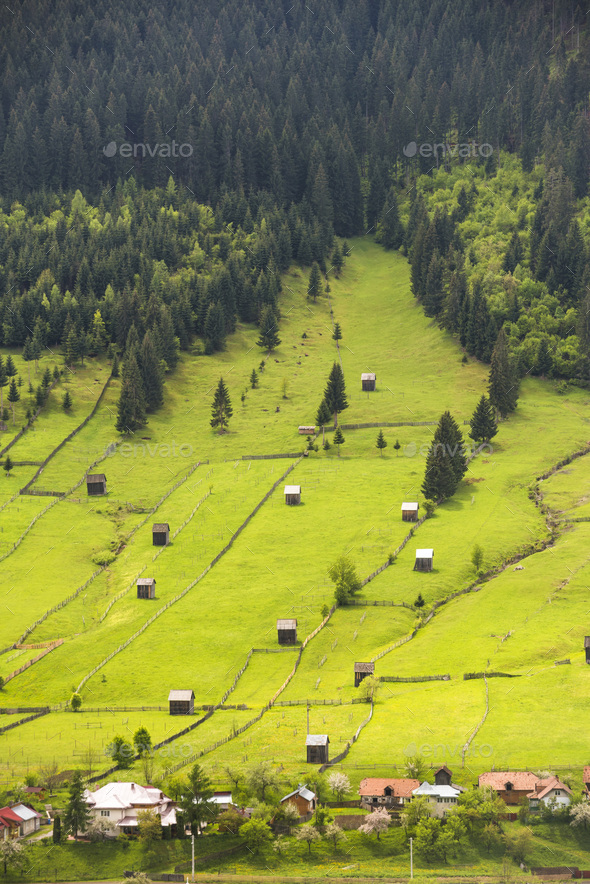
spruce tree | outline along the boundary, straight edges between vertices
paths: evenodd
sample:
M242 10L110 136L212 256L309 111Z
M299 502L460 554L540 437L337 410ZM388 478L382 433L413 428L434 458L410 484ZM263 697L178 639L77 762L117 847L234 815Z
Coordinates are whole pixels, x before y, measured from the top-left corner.
M52 837L53 843L58 844L61 842L61 818L59 814L55 814L54 817Z
M338 449L338 457L340 457L340 446L345 442L345 438L340 427L337 427L334 434L333 439L333 443L337 445Z
M343 267L344 261L343 256L338 243L336 243L333 250L332 255L332 265L334 268L336 276L338 277Z
M4 410L3 399L3 391L4 387L8 384L8 377L4 363L0 353L0 418L2 415Z
M317 297L323 293L323 289L320 269L318 264L315 261L312 266L309 279L307 295L312 298L315 303Z
M332 337L333 340L338 341L342 339L342 333L340 325L337 321L334 325L334 329Z
M113 357L111 370L111 374L113 378L118 378L120 374L118 355L115 353Z
M208 355L216 351L223 349L225 342L225 319L223 307L219 301L209 304L206 316L204 326L205 348Z
M467 469L463 437L458 425L452 416L449 411L445 411L441 417L433 438L433 444L441 446L445 456L449 459L457 484L461 481Z
M13 418L13 426L15 423L15 408L16 404L20 399L20 394L17 387L16 381L14 377L12 377L10 383L8 395L8 401L12 404Z
M316 423L322 430L322 442L325 443L325 426L331 421L331 412L326 403L325 399L323 399L319 406L316 418Z
M132 434L146 424L146 404L141 375L137 361L136 355L133 350L125 359L122 376L121 391L118 404L118 414L116 424L117 431L123 434Z
M223 378L220 378L214 397L212 405L212 417L210 423L212 428L219 428L219 434L224 433L227 424L233 413L228 390L223 381Z
M334 423L337 427L338 419L338 414L348 408L344 377L340 363L334 363L330 374L324 394L324 400L328 409L334 416Z
M519 394L519 379L510 356L507 337L503 326L500 331L492 354L491 361L488 388L489 399L492 405L503 419L516 408Z
M254 389L258 386L258 377L257 373L255 369L253 369L251 374L250 376L250 380L251 388Z
M422 492L427 499L435 501L447 499L453 495L457 486L457 481L449 458L440 444L432 444L427 457L425 475L422 486Z
M8 477L13 467L13 463L9 455L6 455L6 456L3 467L6 473L6 477Z
M376 444L377 449L380 451L380 456L383 457L383 451L387 446L387 441L386 441L382 430L380 430L377 437Z
M63 819L63 828L68 834L72 835L77 842L79 832L83 833L87 828L90 818L90 813L87 802L84 797L85 786L83 781L81 772L77 769L73 774L71 783L68 788L68 797Z
M66 412L70 412L72 405L72 399L68 389L63 396L63 407Z
M383 246L387 249L399 249L403 242L404 238L404 231L403 226L400 220L397 197L393 186L389 191L381 215L380 236L380 240Z
M260 322L260 334L259 338L256 342L258 346L271 352L280 345L281 341L278 335L278 321L271 306L267 305L263 309Z
M470 422L470 437L478 444L490 441L496 434L498 430L496 422L494 409L486 396L482 395L474 412Z
M139 366L147 409L151 411L161 406L163 402L163 384L161 367L159 358L151 336L149 330L145 335L142 344L139 359Z
M31 382L30 371L30 363L33 359L33 350L31 341L31 337L27 337L24 344L22 356L24 361L27 363L28 379L29 383Z
M10 378L17 376L17 370L14 363L12 356L8 354L5 365L6 375Z
M547 376L551 371L553 365L553 361L546 338L542 338L539 343L536 355L535 366L535 373L543 377Z

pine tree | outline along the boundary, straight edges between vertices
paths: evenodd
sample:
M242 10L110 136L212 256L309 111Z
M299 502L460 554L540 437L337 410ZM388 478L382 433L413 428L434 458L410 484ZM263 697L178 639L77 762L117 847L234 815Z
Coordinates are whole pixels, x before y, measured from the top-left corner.
M4 387L8 384L8 377L4 363L0 353L0 418L2 415L4 410L3 399L3 391Z
M8 354L5 365L6 375L10 378L17 376L17 370L14 363L12 356Z
M219 434L224 433L227 424L233 413L228 390L223 381L223 378L220 378L214 397L212 405L212 417L210 423L211 427L215 428L219 427Z
M340 446L345 442L345 438L340 427L337 427L334 434L333 439L333 443L338 446L338 457L340 457Z
M376 446L380 453L381 457L383 457L383 451L387 446L387 441L386 441L382 430L380 430L378 434L376 442Z
M117 431L123 434L132 434L146 424L146 405L141 376L135 353L133 350L126 358L124 362L120 395L118 405L118 414L116 424Z
M8 397L8 401L12 404L13 418L13 426L15 423L15 408L16 404L20 399L20 394L18 390L16 382L14 377L12 377L9 388Z
M30 372L30 363L33 359L33 350L30 336L26 338L25 343L23 349L22 358L27 364L28 377L29 385L31 381Z
M281 341L278 335L278 321L271 306L267 305L263 309L260 322L260 334L259 338L256 342L258 346L271 352L280 345Z
M6 477L8 477L13 467L13 463L9 455L7 455L5 459L3 467L6 473Z
M64 359L67 366L72 367L79 357L80 348L78 335L74 327L72 328L69 333L66 340L64 352Z
M542 338L539 343L536 355L535 366L535 373L543 377L550 374L553 365L553 361L546 338Z
M440 444L432 444L427 457L425 475L422 487L423 494L429 500L443 500L452 496L456 490L457 484L456 478L452 468L450 459Z
M461 481L467 469L467 466L464 447L464 439L457 423L449 411L445 411L441 417L433 438L433 444L440 446L445 455L450 462L457 484Z
M72 406L72 399L68 389L63 396L63 407L66 412L70 411Z
M386 249L399 249L403 242L404 238L404 230L400 218L397 197L393 186L389 191L382 211L380 229L379 233L380 241Z
M337 321L334 325L334 329L332 337L333 340L338 341L342 339L342 333L340 325Z
M323 399L319 406L316 418L316 423L322 430L322 442L325 443L325 426L331 421L331 412L326 403L325 399Z
M161 406L164 400L163 393L163 384L161 367L159 358L151 336L149 330L145 335L142 344L139 359L139 365L146 405L147 410L151 411Z
M516 408L519 394L519 379L510 356L507 337L503 326L500 331L492 354L491 361L488 388L489 399L492 405L503 419Z
M400 456L399 455L398 453L401 447L401 446L398 439L396 439L396 441L393 447L396 451L396 456Z
M334 423L337 427L338 418L338 414L348 408L344 377L340 363L334 363L330 374L324 394L324 400L328 409L334 416Z
M72 834L75 840L77 840L79 832L83 833L86 829L91 817L87 802L84 797L85 785L83 781L81 772L77 769L73 774L71 782L68 788L68 798L63 820L63 828L68 834Z
M61 843L61 818L59 814L55 814L54 817L52 837L53 843L57 844Z
M336 276L338 277L343 267L344 261L343 256L338 243L336 243L333 250L331 259L333 268L334 268Z
M307 295L312 298L315 302L318 296L319 296L323 293L323 289L320 269L316 261L314 262L311 269L308 286Z
M42 381L42 386L45 391L47 391L51 384L51 373L49 367L46 368L43 374Z
M204 325L204 332L206 353L209 355L214 352L223 349L225 342L226 329L225 328L225 319L223 307L219 301L209 304Z
M250 380L251 388L254 389L258 386L258 377L257 373L255 369L253 369L251 374L250 376Z
M111 374L113 378L118 378L120 373L118 355L115 353L113 357L111 370Z
M485 442L489 442L496 434L498 430L496 422L494 409L486 396L482 395L474 412L470 422L470 437L478 444Z

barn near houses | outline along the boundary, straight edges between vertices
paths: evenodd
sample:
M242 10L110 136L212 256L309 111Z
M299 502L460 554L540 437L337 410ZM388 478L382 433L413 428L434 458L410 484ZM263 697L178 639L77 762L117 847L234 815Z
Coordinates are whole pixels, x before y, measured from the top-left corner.
M586 636L584 639L584 643L585 655L586 663L589 664L590 662L590 636Z
M375 664L371 662L367 663L363 662L355 662L354 667L354 671L355 687L358 687L363 680L365 678L369 675L374 675Z
M329 758L329 737L326 735L316 735L308 734L306 738L307 759L307 763L318 764L324 764L328 762Z
M194 712L194 691L190 690L171 690L169 694L169 715L192 715Z
M137 580L137 599L155 599L155 594L156 582L155 578L141 578Z
M433 571L433 559L434 553L433 549L417 549L415 563L413 570L425 572Z
M103 474L89 474L86 476L87 492L90 495L102 495L106 494L106 476Z
M418 513L419 505L417 502L403 502L401 506L402 520L405 521L413 522L417 521L418 517Z
M154 523L152 529L153 546L166 546L169 542L169 533L170 531L168 523Z
M286 505L297 505L301 503L301 485L286 485L284 489L285 501Z
M376 387L376 373L362 373L361 378L362 392L368 392L375 391Z
M292 644L297 642L297 619L277 619L277 631L279 644Z

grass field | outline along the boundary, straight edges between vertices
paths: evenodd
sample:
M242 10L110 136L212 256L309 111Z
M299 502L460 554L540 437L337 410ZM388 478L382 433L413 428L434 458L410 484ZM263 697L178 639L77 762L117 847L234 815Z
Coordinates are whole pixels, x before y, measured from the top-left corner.
M119 440L113 426L120 381L113 380L95 416L49 463L37 481L37 488L68 491L114 441L124 443L99 466L107 474L108 496L88 501L84 485L40 516L18 547L1 562L0 648L10 647L26 627L81 586L108 556L109 564L77 597L46 618L29 636L30 643L64 637L66 643L5 686L3 706L52 704L56 712L0 736L7 761L0 774L7 782L54 756L64 770L73 767L83 722L93 722L100 751L116 728L146 724L156 741L178 723L163 712L70 713L60 710L86 675L140 630L130 643L84 683L84 707L164 706L171 687L193 687L197 705L220 702L252 648L277 649L276 618L297 617L299 643L317 627L334 594L326 570L338 555L349 554L363 579L384 564L409 531L399 516L401 500L422 500L420 489L432 427L408 425L383 429L388 443L382 458L375 447L377 429L344 429L345 445L297 459L247 460L248 455L303 452L297 426L313 422L330 367L339 356L331 336L332 318L342 325L341 355L350 403L340 423L435 421L448 407L463 427L485 387L488 369L472 360L464 363L455 341L428 320L410 295L407 261L365 239L356 241L341 278L331 280L330 300L305 301L306 276L296 269L284 277L280 347L268 357L257 388L239 400L261 358L254 327L240 325L224 351L212 358L183 352L177 371L166 380L166 403L137 438ZM476 542L484 549L484 569L499 568L508 557L525 554L522 571L511 565L473 591L442 606L416 637L377 660L376 675L410 677L449 673L450 682L384 683L372 718L342 765L355 783L366 774L400 769L413 748L433 763L445 760L466 784L492 764L565 768L587 762L584 736L590 722L582 644L588 607L588 524L570 520L590 514L588 457L576 460L540 485L546 504L562 519L561 532L547 550L538 550L551 534L529 491L535 478L590 441L589 392L573 387L560 396L551 381L525 379L517 412L501 425L491 451L474 459L457 494L420 527L393 563L361 590L360 600L396 602L396 606L340 608L309 643L281 701L310 701L311 728L330 735L333 756L344 747L368 713L365 704L353 704L353 662L373 658L413 630L421 615L410 607L420 592L429 605L475 583L471 550ZM245 766L258 756L281 763L286 780L307 776L301 745L306 728L306 706L277 706L241 735L202 758L221 783L227 760ZM108 375L107 362L98 359L61 382L35 426L13 448L14 460L42 460L91 409ZM181 741L187 752L200 752L256 716L286 679L297 657L292 652L255 654L227 702L249 708L220 711ZM52 498L19 497L0 511L0 555L5 554ZM223 373L235 408L229 433L219 437L208 427L211 389ZM485 712L484 680L463 681L463 673L488 669L519 677L489 679L490 713L461 764L462 749ZM151 544L151 521L169 521L172 533L190 520L158 558ZM220 560L182 597L163 610L204 571L279 479L279 484ZM31 477L35 467L19 467L1 485L0 507ZM133 582L139 573L157 578L156 601L137 601ZM302 485L302 506L284 507L281 476L295 463L287 481ZM434 547L434 571L428 575L412 571L416 547ZM377 373L377 393L361 394L359 374L368 370ZM58 402L65 384L72 390L76 413L66 416ZM20 660L9 650L0 660L2 674L17 668ZM576 701L575 723L558 702L565 693ZM149 511L180 481L151 517ZM172 761L157 760L160 776ZM343 701L343 705L313 705L314 701Z

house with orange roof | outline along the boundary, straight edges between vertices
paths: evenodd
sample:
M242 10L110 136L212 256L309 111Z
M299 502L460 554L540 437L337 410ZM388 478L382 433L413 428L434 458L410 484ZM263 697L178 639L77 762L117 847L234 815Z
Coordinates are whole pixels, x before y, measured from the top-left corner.
M487 786L493 789L497 794L507 805L512 806L518 805L523 798L528 798L529 794L534 791L539 778L534 773L527 771L492 771L479 775L478 784L480 788Z
M539 810L541 805L549 806L564 807L569 806L571 800L572 792L570 788L562 782L555 775L550 777L539 779L535 786L535 789L528 795L530 811Z
M359 791L362 806L370 808L377 806L382 806L394 808L400 808L411 800L413 791L421 785L419 779L401 778L365 778L360 782Z

